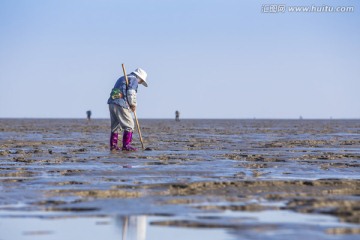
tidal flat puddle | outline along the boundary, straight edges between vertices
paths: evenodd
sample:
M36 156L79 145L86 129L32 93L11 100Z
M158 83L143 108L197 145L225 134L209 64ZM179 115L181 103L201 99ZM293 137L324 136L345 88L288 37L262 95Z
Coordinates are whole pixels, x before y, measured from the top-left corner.
M357 229L357 224L342 223L335 217L318 214L306 214L283 210L269 210L256 212L240 211L226 211L170 216L148 216L144 215L126 216L117 215L91 216L62 215L58 213L10 211L0 211L0 240L75 240L84 239L91 240L102 239L113 240L117 239L126 240L181 240L185 239L190 240L200 239L213 240L258 239L301 239L305 238L312 239L338 239L355 240L360 235L352 234L333 234L340 229Z
M160 217L134 216L117 216L75 217L52 217L48 218L28 217L12 217L0 218L0 240L77 240L81 239L94 240L100 239L113 240L149 240L153 239L162 240L199 239L207 239L211 240L222 239L234 239L229 236L224 229L202 229L190 228L168 227L152 225L152 221L162 221L168 218Z

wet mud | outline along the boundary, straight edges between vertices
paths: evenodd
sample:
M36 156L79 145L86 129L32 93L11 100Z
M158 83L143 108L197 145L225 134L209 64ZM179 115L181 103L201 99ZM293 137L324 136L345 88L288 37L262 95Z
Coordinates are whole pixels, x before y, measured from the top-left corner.
M190 228L227 229L230 239L261 239L266 236L278 240L284 230L290 230L288 237L303 229L301 237L317 235L318 239L356 239L360 233L360 121L354 120L184 120L177 122L170 120L140 120L145 146L153 151L121 152L109 152L109 120L87 120L0 119L0 218L12 217L21 212L20 217L26 218L36 212L36 217L46 217L50 213L57 217L82 216L159 216L168 218L150 221L151 226ZM304 216L332 217L336 223L319 225L315 220L310 226L301 221L289 223L295 218L300 219ZM267 214L285 214L279 221L264 220ZM46 235L49 230L27 231L24 235ZM141 150L141 145L135 133L134 145Z

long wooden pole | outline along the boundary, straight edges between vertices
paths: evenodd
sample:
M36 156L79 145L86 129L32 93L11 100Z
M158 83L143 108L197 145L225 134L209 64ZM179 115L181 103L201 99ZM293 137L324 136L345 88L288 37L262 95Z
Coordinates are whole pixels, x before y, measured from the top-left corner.
M139 123L137 118L136 111L133 111L137 127L141 143L143 151L145 149L144 146L142 137ZM124 64L122 64L122 67L126 82L127 88L129 84L125 68Z

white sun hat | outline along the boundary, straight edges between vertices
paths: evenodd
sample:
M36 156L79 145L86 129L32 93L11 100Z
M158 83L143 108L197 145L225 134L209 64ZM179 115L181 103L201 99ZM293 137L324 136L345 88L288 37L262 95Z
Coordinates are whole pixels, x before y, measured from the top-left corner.
M146 87L148 87L147 80L146 82L147 74L143 69L139 68L136 68L138 69L134 69L136 70L132 72L141 79L143 80L142 84Z

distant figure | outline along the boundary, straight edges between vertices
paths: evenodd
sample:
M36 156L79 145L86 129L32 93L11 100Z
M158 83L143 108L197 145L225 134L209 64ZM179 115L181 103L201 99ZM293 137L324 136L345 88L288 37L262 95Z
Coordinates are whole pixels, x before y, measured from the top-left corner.
M176 110L175 115L175 119L176 121L180 121L180 117L179 119L180 115L180 112Z
M87 120L90 121L91 120L91 116L92 112L89 110L87 111L86 112L87 116Z

